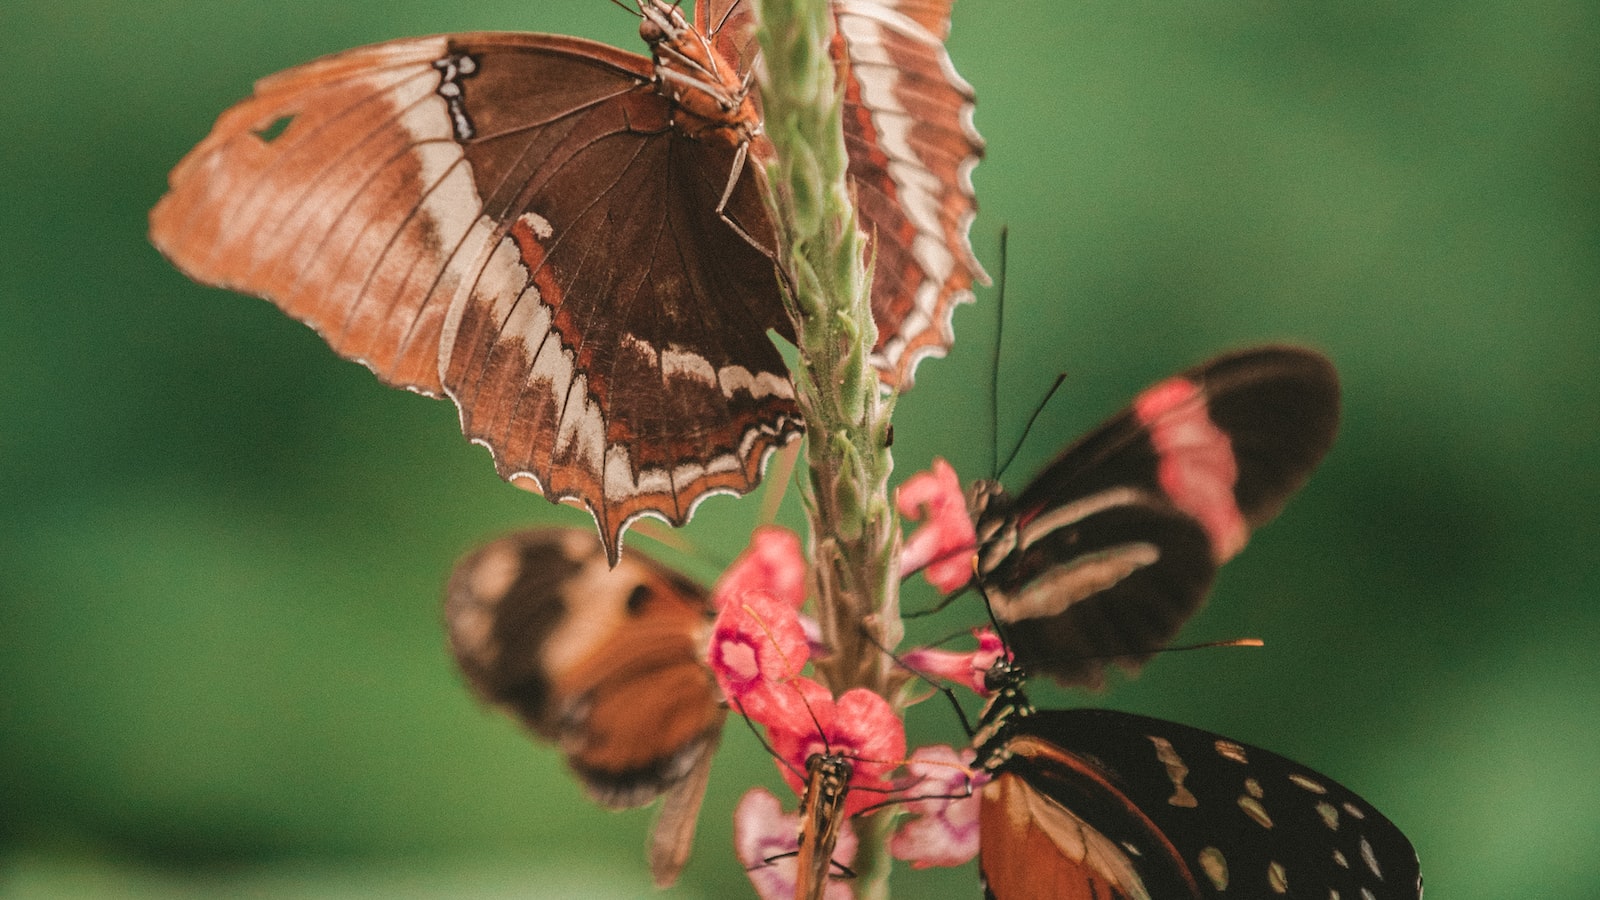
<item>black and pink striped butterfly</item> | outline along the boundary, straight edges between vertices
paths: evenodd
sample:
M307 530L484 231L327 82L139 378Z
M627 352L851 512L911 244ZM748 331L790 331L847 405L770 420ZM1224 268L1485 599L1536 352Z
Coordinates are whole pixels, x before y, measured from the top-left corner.
M1110 661L1133 669L1172 640L1183 623L1201 607L1219 566L1242 550L1251 530L1273 518L1331 447L1339 421L1339 388L1335 368L1320 354L1296 347L1264 346L1217 357L1147 388L1125 409L1068 447L1014 498L995 481L978 481L968 493L969 513L976 529L978 578L1010 649L1025 665L1065 683L1097 685Z

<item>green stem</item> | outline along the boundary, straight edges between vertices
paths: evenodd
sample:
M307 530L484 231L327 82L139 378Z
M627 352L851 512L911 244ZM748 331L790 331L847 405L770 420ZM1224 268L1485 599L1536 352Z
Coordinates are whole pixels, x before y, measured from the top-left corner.
M818 674L836 694L860 686L891 698L892 660L880 647L894 647L902 636L898 602L899 526L887 488L893 460L888 448L892 399L885 396L868 356L877 339L870 306L870 275L863 260L866 241L859 228L846 170L841 98L829 49L834 24L828 0L756 0L757 32L767 73L762 88L765 128L775 153L767 168L782 263L788 277L801 363L794 377L807 429L808 484L806 492L818 618L833 655L817 664ZM885 846L891 815L878 815L860 824L857 893L862 898L887 898L889 859Z

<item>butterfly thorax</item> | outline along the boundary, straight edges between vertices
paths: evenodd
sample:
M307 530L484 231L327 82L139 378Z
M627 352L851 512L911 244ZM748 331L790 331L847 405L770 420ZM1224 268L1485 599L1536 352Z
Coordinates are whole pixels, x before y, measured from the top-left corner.
M997 660L984 675L985 687L992 695L981 712L972 743L977 752L977 766L991 772L1005 761L1004 748L1011 735L1015 723L1033 714L1035 709L1022 689L1028 677L1025 667L1003 657Z
M682 136L698 141L735 147L747 144L760 129L760 116L746 82L735 66L721 55L700 32L688 23L677 7L662 0L646 0L640 4L642 17L639 34L652 47L656 90L672 104L672 128Z
M1018 540L1018 521L1013 498L997 480L978 480L968 490L966 499L969 515L974 524L977 543L977 574L981 580L995 572L1016 548Z
M843 809L853 768L849 760L841 755L818 753L808 757L806 788L800 812L797 897L821 897L825 891L832 862L832 856L843 820Z

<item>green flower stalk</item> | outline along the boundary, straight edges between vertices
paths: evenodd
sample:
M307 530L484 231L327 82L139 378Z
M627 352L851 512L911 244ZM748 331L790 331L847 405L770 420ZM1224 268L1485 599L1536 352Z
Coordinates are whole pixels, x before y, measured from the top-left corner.
M895 645L900 637L897 566L899 527L887 489L893 461L888 447L892 398L886 397L868 357L877 337L870 306L870 272L863 260L865 246L846 173L847 157L842 128L842 101L828 49L834 25L828 0L762 0L756 3L759 39L767 71L762 91L766 131L776 153L768 168L782 264L788 276L787 293L799 343L800 365L794 376L807 427L809 476L806 493L822 629L835 655L819 667L835 692L861 686L885 693L893 665L881 647Z
M801 362L793 377L806 424L809 478L803 493L808 516L818 621L833 656L816 664L820 675L836 693L860 686L888 697L893 661L881 648L896 646L902 635L898 602L899 525L889 494L891 397L886 397L868 357L877 337L870 305L871 274L846 169L841 96L829 51L834 25L829 0L756 0L757 34L766 69L761 87L766 131L775 151L768 168L772 208ZM887 898L890 860L884 848L896 816L881 814L858 821L857 892L861 898Z

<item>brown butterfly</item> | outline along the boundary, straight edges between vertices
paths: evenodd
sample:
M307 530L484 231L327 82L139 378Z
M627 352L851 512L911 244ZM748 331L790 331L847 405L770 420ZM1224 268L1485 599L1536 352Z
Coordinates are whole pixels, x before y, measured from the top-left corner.
M459 667L480 697L515 716L537 735L558 745L591 797L611 808L634 807L664 797L648 850L656 883L670 884L688 859L701 803L726 712L711 673L702 660L712 616L707 591L677 573L636 554L626 555L614 569L591 532L568 528L535 528L507 535L473 550L457 564L447 591L445 610L451 648Z
M754 64L746 9L728 1L701 3L693 24L665 0L637 0L649 58L585 40L551 35L475 33L400 40L339 53L263 79L176 168L151 218L151 241L192 279L267 297L390 384L456 402L465 435L490 449L501 477L591 511L614 564L628 523L647 514L681 525L706 495L751 491L769 454L803 429L786 367L768 332L793 340L773 264L775 235L764 204L764 173L743 160L764 150L748 67ZM982 145L970 126L971 92L953 73L941 44L949 3L839 1L835 52L846 78L851 168L877 265L878 358L890 385L908 381L916 360L949 344L949 312L981 275L965 239L973 208L967 177Z

